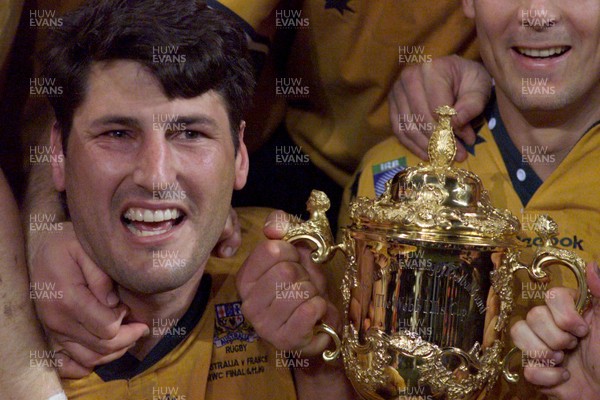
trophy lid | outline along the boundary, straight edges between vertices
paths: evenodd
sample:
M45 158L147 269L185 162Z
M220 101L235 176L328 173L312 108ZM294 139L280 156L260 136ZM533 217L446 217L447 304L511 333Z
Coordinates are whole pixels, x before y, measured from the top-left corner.
M451 167L456 151L456 144L450 121L456 111L447 105L436 109L439 122L430 139L428 147L429 163L421 163L415 167L409 167L400 172L387 182L385 191L378 199L360 197L350 205L350 216L353 222L352 228L383 233L388 236L424 241L464 245L487 246L512 246L519 245L516 235L520 230L520 222L508 210L494 208L480 178L471 171Z

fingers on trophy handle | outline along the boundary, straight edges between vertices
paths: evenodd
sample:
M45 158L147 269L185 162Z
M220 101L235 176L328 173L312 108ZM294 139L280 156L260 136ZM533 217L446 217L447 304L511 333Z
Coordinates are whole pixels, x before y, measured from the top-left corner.
M341 339L332 327L324 323L321 323L314 327L313 333L315 334L324 333L330 336L333 340L335 348L332 350L327 349L323 351L322 356L324 361L330 363L335 361L339 356L341 352Z
M577 281L579 294L576 305L577 311L581 314L587 307L591 298L586 279L586 265L583 259L573 252L553 247L552 240L558 233L558 226L554 220L546 215L542 215L536 219L534 228L537 234L543 240L543 246L539 247L532 263L529 267L525 267L533 279L538 280L546 279L548 275L544 269L551 265L560 265L566 267L572 271ZM519 350L516 346L508 352L502 363L504 377L508 382L515 383L519 381L519 374L510 372L509 366L510 360ZM515 270L520 269L518 266Z
M317 190L313 190L306 204L310 215L309 220L302 222L290 222L287 232L283 239L291 243L298 241L307 241L312 243L316 246L311 255L312 261L318 264L323 263L331 259L336 250L342 247L338 245L335 245L326 213L330 206L330 201L325 193ZM320 323L314 327L314 334L324 333L330 336L334 340L335 350L325 349L321 355L326 362L332 362L339 357L341 350L341 339L332 327L324 323Z

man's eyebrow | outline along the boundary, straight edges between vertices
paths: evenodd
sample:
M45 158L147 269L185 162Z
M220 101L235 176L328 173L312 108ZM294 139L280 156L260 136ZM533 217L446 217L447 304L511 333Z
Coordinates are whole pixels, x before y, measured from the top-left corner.
M91 122L91 127L100 127L106 125L114 124L117 125L121 125L133 127L140 127L140 122L136 118L124 116L116 115L106 115L95 120Z
M196 115L161 114L159 117L158 114L153 122L160 122L179 123L187 125L202 125L211 128L217 128L218 125L215 119L209 116L201 114ZM142 124L137 118L118 115L106 115L91 122L91 127L100 127L113 124L127 126L135 128L140 128Z
M183 115L177 117L176 122L181 123L188 125L193 125L191 124L199 125L203 125L214 128L218 127L216 120L206 115Z

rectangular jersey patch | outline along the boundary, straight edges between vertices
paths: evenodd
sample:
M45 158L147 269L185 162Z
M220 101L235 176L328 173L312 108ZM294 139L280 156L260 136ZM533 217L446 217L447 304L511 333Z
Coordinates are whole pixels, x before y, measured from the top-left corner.
M215 305L216 317L215 321L214 344L218 348L238 340L244 342L253 342L257 339L257 335L250 323L246 321L241 311L241 302L236 302L219 304Z
M401 171L406 168L406 157L402 157L397 159L378 164L372 167L373 173L373 178L375 193L378 198L385 190L385 185L387 181L394 177L395 174Z

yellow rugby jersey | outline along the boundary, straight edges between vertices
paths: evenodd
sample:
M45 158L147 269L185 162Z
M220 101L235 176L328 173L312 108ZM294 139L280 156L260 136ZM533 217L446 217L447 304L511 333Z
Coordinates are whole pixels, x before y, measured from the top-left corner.
M262 229L268 210L253 208L237 209L242 227L243 245L232 259L210 259L195 299L186 313L175 326L168 329L158 326L150 327L152 334L165 335L144 360L139 361L127 354L120 359L98 368L88 377L77 380L62 380L68 399L113 400L197 400L274 399L291 400L296 399L294 384L290 371L272 347L259 338L240 312L240 300L235 287L235 273L250 251L262 235Z
M417 1L407 0L309 0L294 2L286 2L275 0L208 0L210 6L232 11L244 20L244 28L251 40L251 49L264 48L265 42L256 34L271 35L275 32L285 34L293 31L293 41L285 47L289 54L284 55L276 54L276 64L286 71L280 71L266 84L273 97L283 97L287 103L285 122L292 139L309 156L311 161L341 185L347 184L367 149L392 135L387 95L402 67L408 63L428 62L432 58L455 53L474 59L478 58L473 23L463 15L460 0Z
M4 73L6 73L8 56L12 45L19 21L19 17L23 6L23 0L5 0L0 5L0 90L3 86ZM4 93L1 89L0 93Z
M541 148L531 148L523 154L516 148L505 131L494 96L486 109L483 124L478 132L475 145L467 148L470 154L463 163L454 163L454 167L469 169L480 177L495 207L508 209L521 220L523 231L520 238L527 244L539 245L542 241L532 231L535 218L542 213L548 214L559 224L559 234L555 242L556 246L577 252L587 262L598 259L600 249L600 209L600 175L597 171L597 160L600 156L600 122L589 129L546 181L542 182L531 168L528 162L552 162L552 157ZM355 175L353 183L347 186L344 196L344 202L340 216L340 226L348 225L347 209L349 200L357 195L371 197L382 193L386 181L407 166L414 166L422 161L399 143L395 138L390 138L368 151ZM516 397L523 400L538 396L533 387L522 378L518 385L510 385L500 378L500 383L488 398L508 400ZM544 299L534 295L525 296L519 292L531 280L521 271L515 280L516 307L513 320L520 319L534 303L539 304ZM576 286L573 275L563 269L552 267L554 279L550 286L563 284L572 287Z

